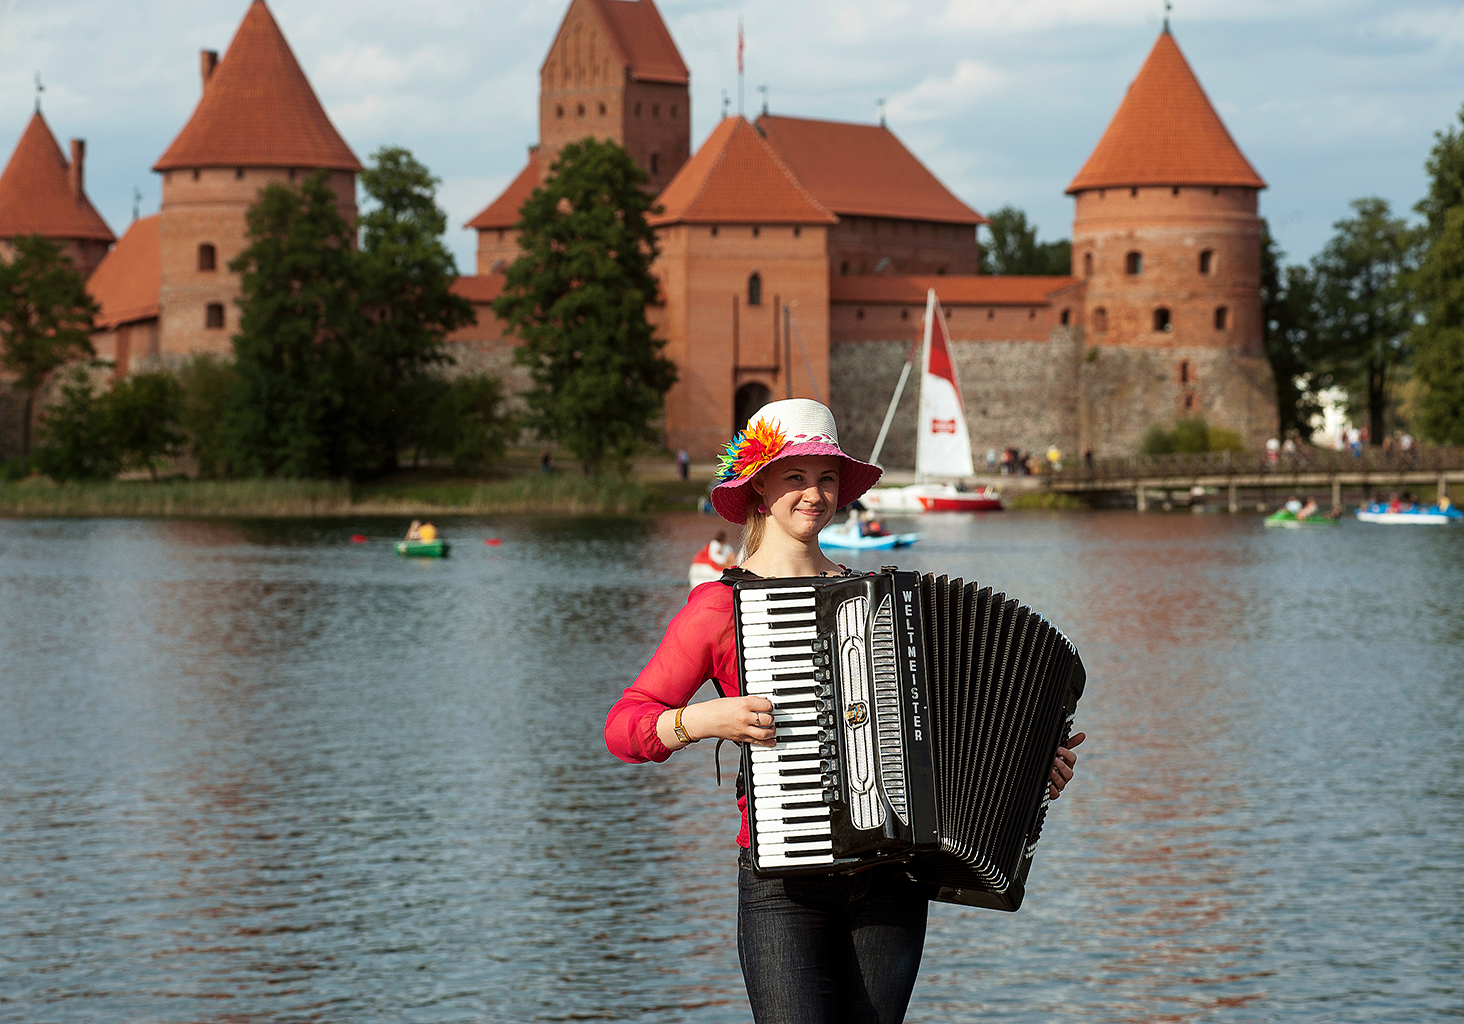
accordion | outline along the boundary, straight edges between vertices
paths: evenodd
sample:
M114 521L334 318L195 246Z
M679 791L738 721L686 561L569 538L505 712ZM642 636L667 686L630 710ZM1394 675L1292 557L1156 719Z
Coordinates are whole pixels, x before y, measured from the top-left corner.
M1038 614L988 587L888 568L863 577L746 579L733 586L734 621L743 695L765 695L773 704L775 747L744 745L742 766L754 870L764 876L839 873L887 863L902 863L913 879L936 886L936 900L1009 911L1018 909L1047 808L1049 775L1058 746L1066 742L1086 676L1072 642Z

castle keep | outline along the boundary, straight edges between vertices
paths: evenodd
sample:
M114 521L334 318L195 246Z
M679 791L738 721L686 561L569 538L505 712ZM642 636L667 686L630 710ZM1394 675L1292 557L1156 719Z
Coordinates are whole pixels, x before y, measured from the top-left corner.
M1149 425L1197 414L1258 444L1276 428L1274 390L1262 343L1258 193L1265 185L1229 135L1167 28L1159 37L1099 142L1068 188L1075 201L1072 274L1060 277L980 276L976 236L982 215L948 190L887 127L774 115L723 118L694 155L690 148L690 75L653 0L572 0L540 70L539 135L519 176L465 226L477 232L476 273L459 278L454 289L474 304L478 322L453 335L460 368L500 373L512 391L527 381L511 363L514 341L490 309L517 250L517 212L565 144L588 136L616 141L645 169L658 198L660 300L647 310L681 376L666 400L665 443L705 459L764 401L787 396L820 398L834 407L850 451L867 454L920 325L927 288L934 287L947 315L974 451L1005 448L1127 454ZM225 55L202 54L203 94L193 115L153 168L164 176L160 214L137 220L103 259L112 236L83 195L79 141L68 164L38 113L0 179L0 241L36 230L67 244L102 307L97 349L123 373L205 351L226 352L237 323L238 278L226 266L246 245L245 213L263 186L326 170L344 216L354 219L356 158L325 113L263 0L254 0ZM883 457L891 468L913 465L915 394L909 389L898 412ZM46 202L29 211L12 199L42 181Z

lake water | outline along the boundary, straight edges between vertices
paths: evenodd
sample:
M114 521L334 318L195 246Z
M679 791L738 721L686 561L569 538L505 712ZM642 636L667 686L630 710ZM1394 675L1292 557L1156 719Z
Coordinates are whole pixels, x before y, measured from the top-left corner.
M685 564L716 526L708 516L633 519L463 519L443 523L456 550L444 563L398 560L387 545L405 522L0 521L0 1021L303 1022L748 1021L735 948L735 809L730 783L716 789L709 742L659 765L625 766L604 751L603 713L642 665L685 595ZM910 1022L1415 1021L1464 1017L1464 529L1373 527L1268 533L1256 517L1112 513L925 517L926 539L894 560L989 582L1043 611L1078 643L1090 675L1078 722L1089 734L1074 785L1049 816L1022 911L1013 915L937 905Z

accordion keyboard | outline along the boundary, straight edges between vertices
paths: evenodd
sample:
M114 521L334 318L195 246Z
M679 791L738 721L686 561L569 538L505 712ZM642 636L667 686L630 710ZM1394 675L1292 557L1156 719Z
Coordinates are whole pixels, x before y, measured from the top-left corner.
M813 587L798 587L758 589L742 595L738 621L743 637L743 674L746 693L766 696L772 702L776 744L771 748L754 747L751 752L752 826L757 835L761 863L770 867L810 865L833 862L831 804L836 796L837 749L829 667L831 654L818 635Z

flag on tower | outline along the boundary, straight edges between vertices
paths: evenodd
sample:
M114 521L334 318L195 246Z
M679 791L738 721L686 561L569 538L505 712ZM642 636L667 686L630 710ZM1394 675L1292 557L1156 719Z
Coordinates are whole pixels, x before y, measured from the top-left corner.
M737 69L739 74L742 74L744 70L743 57L744 46L743 27L743 22L741 16L739 16L738 27L737 60Z

